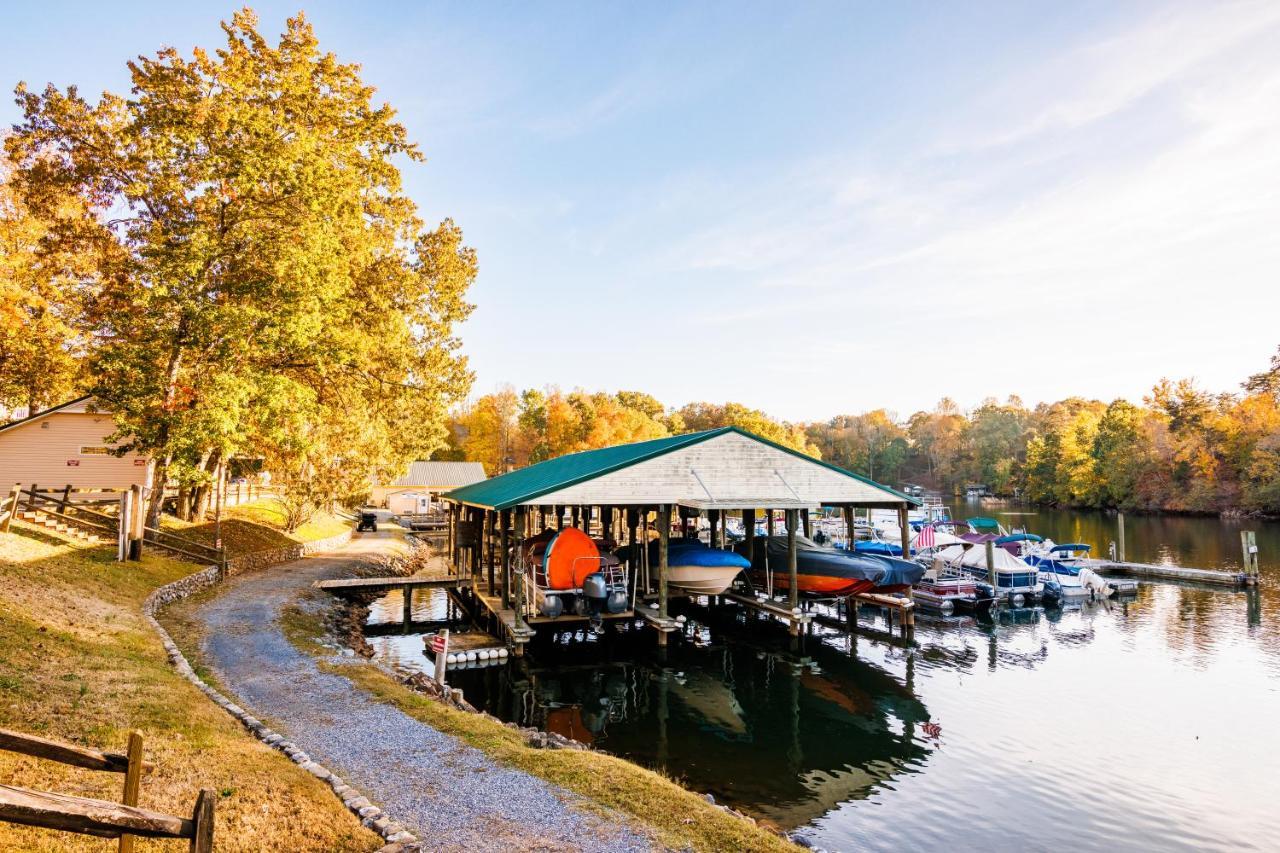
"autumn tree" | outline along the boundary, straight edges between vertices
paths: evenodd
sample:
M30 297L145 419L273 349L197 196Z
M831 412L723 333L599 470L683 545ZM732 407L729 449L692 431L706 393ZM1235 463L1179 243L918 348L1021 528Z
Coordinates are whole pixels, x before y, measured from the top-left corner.
M15 170L8 157L0 153L0 407L11 409L24 405L31 414L65 400L79 387L80 367L91 340L82 329L80 316L93 266L91 253L83 246L80 251L68 251L67 224L84 221L84 201L55 183L21 180L28 176ZM30 173L41 174L49 158L36 159ZM91 229L100 233L102 228L94 224Z
M463 297L476 272L476 259L451 221L426 232L402 189L397 161L422 158L388 105L377 105L357 69L322 51L303 16L292 18L275 46L259 35L254 13L244 9L223 25L226 43L213 54L197 48L189 59L170 48L129 63L133 87L129 98L108 94L91 103L74 88L16 92L24 117L7 146L29 183L69 188L88 202L84 218L108 222L120 253L98 272L89 322L101 345L91 358L92 390L112 404L121 439L152 457L155 483L208 481L211 462L245 452L269 458L270 467L323 502L351 489L372 472L392 472L444 443L446 407L466 390L470 380L452 328L471 310ZM153 523L160 510L160 488L148 511Z

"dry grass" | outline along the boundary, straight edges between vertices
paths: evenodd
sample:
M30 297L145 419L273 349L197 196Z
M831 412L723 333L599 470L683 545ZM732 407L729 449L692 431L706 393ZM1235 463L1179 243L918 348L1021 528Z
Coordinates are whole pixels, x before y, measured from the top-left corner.
M233 556L327 538L337 535L350 528L350 522L324 512L317 512L311 520L290 534L284 531L284 513L276 499L266 498L261 500L225 509L222 520L222 535L229 554ZM211 546L215 543L215 525L212 521L194 524L165 515L163 522L165 528L177 534Z
M786 839L711 805L704 798L664 776L617 757L590 751L534 749L526 745L523 736L489 716L456 710L401 685L378 666L363 662L335 663L314 640L325 631L319 619L294 607L282 614L282 626L294 645L321 658L320 667L344 676L379 699L432 726L457 737L507 765L515 767L582 796L590 805L626 814L653 831L660 842L671 849L706 851L794 851L799 849Z
M158 768L142 782L141 806L175 814L188 814L201 787L218 790L216 842L219 851L297 850L348 851L377 849L381 839L363 828L323 784L254 738L169 667L160 642L141 619L140 604L151 589L195 571L194 565L150 554L140 563L115 563L111 549L75 546L17 522L9 534L0 534L0 726L115 751L123 751L128 731L138 729L144 736L147 756ZM123 776L97 773L0 751L0 781L26 787L118 801ZM0 824L0 850L115 850L114 841ZM137 840L137 850L186 850L185 842Z

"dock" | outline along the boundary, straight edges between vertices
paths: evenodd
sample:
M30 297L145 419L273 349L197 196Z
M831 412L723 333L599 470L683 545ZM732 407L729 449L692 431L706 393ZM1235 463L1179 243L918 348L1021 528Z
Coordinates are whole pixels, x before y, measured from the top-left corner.
M363 593L378 593L398 589L404 590L422 588L450 588L459 586L464 582L461 578L453 576L435 577L400 576L336 579L315 582L313 587L338 595L351 595Z
M1149 564L1100 560L1090 560L1089 567L1111 581L1113 575L1123 577L1127 576L1191 582L1236 588L1244 587L1254 582L1252 576L1243 573L1187 568L1178 566Z

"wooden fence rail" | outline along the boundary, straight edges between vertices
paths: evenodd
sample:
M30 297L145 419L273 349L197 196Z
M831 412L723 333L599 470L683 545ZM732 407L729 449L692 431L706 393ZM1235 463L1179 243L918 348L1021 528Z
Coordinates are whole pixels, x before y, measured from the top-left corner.
M124 773L123 805L102 800L38 791L0 784L0 821L109 838L119 838L119 853L132 853L134 836L191 839L190 850L199 853L212 852L215 793L210 789L201 790L191 818L177 817L137 807L142 775L155 767L143 759L142 736L136 732L130 733L127 754L110 753L0 728L0 749L92 770Z

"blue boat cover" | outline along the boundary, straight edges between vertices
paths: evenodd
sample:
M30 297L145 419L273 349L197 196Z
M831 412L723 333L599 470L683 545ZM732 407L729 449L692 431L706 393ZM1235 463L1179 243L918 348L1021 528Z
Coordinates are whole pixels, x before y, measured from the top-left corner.
M871 554L887 556L900 557L902 552L901 546L882 541L870 540L855 543L854 550L860 554Z
M1091 551L1091 545L1082 543L1066 543L1053 546L1050 550L1050 553L1070 551Z
M994 542L999 545L1021 542L1042 542L1044 538L1036 534L1024 533L1016 533L999 537Z

